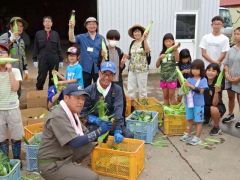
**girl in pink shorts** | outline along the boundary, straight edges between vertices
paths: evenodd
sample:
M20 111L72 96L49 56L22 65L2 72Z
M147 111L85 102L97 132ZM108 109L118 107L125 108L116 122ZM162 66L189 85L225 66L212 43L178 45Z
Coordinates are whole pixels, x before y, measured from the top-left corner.
M177 46L171 53L165 54L165 53L168 48L172 47L175 43L173 36L171 33L167 33L163 38L163 48L157 60L156 65L157 68L160 67L160 88L162 88L163 92L164 105L176 104L175 94L175 90L177 87L177 76L176 67L175 65L179 58L179 54L177 48Z

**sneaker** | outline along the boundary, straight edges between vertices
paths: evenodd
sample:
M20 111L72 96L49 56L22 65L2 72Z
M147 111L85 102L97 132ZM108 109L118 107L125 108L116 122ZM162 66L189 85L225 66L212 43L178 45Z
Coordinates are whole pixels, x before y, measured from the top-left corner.
M201 139L195 136L188 142L188 143L192 145L196 145L201 144Z
M222 121L222 123L227 123L231 122L235 120L234 115L235 114L228 114Z
M180 139L180 141L187 142L185 141L190 141L192 139L191 135L187 134L189 133L184 133L184 134Z
M212 136L214 136L218 135L222 133L222 130L218 127L213 127L210 132L209 134Z
M238 122L237 122L235 126L236 128L240 128L240 121Z

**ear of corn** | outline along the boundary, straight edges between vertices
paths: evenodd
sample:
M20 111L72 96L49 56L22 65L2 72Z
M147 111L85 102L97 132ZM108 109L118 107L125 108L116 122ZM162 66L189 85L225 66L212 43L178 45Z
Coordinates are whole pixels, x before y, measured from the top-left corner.
M72 10L70 20L71 21L74 23L75 23L75 10Z
M54 72L53 75L53 82L57 90L58 90L58 78L56 74Z
M12 63L15 62L20 61L18 59L10 58L0 58L0 64Z
M185 94L187 94L189 92L189 88L185 86L186 80L183 75L179 68L180 67L176 67L176 69L179 81L181 85L181 91Z
M18 27L16 19L13 23L13 29L12 27L13 33L17 33L18 31Z
M181 44L180 43L176 43L176 44L169 48L165 51L165 54L168 54L173 52L175 48L179 47Z
M102 40L102 51L104 52L105 56L103 57L106 61L108 58L107 48L105 43L103 39Z
M153 23L153 21L150 21L145 30L145 32L149 33L152 27Z
M109 133L109 131L108 131L102 135L98 137L97 142L98 140L98 144L101 144L107 137Z
M224 75L224 70L222 70L218 76L217 81L215 85L216 86L220 88L221 86Z

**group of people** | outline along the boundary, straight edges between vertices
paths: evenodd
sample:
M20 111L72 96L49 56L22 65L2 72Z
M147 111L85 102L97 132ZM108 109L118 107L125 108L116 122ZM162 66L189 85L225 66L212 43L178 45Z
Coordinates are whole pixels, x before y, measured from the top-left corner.
M123 84L122 72L125 67L125 62L128 61L128 95L133 100L138 97L142 98L147 97L147 82L149 66L151 59L150 53L151 49L148 40L148 33L143 26L137 24L128 29L128 34L133 40L130 45L128 53L124 53L117 45L121 34L116 30L109 30L106 35L107 42L97 31L98 25L96 18L92 17L87 18L84 25L88 32L76 36L74 32L75 21L69 21L69 41L76 44L67 49L66 54L69 64L64 75L58 73L58 68L63 66L59 34L52 29L53 22L51 16L45 16L43 20L44 29L37 32L34 40L33 63L38 70L36 89L42 91L48 72L49 74L48 105L50 112L46 119L42 136L42 142L39 149L38 160L40 173L46 179L76 179L80 177L84 179L98 179L97 174L75 162L81 162L91 151L95 146L97 138L108 131L113 135L115 143L121 143L125 137L132 137L131 133L126 130L125 119L125 112L126 102ZM230 48L228 39L220 31L224 20L219 16L212 18L212 32L202 38L200 46L204 60L198 59L192 61L189 49L183 49L179 52L172 33L165 34L162 41L162 49L156 63L156 67L160 69L160 87L163 92L164 105L176 104L182 102L183 93L179 90L176 97L176 89L183 85L189 88L189 92L184 99L186 106L186 116L189 126L188 131L179 139L194 145L201 143L202 122L207 122L211 119L214 125L210 132L211 135L218 135L221 131L219 123L226 110L222 100L222 90L227 88L229 100L229 113L223 120L223 124L234 120L233 114L235 94L237 95L238 103L240 103L240 76L239 71L240 65L238 57L240 46L240 27L234 30L235 45ZM0 77L3 83L0 87L0 126L0 150L8 154L10 139L12 146L14 158L20 159L21 147L21 139L23 135L23 130L19 108L19 100L22 77L27 77L28 73L24 47L24 42L20 36L27 24L21 17L13 17L10 22L10 31L0 37L0 57L15 57L20 60L12 64L8 63L0 64ZM112 121L104 121L94 107L102 98L106 105L106 115L112 117ZM214 86L222 68L225 73L225 80L222 87ZM185 84L179 84L176 68L176 63L186 80ZM197 123L196 135L192 138L192 128L194 123ZM52 80L52 75L56 75L60 79L55 85ZM103 51L102 46L103 40L107 45L107 54ZM16 21L18 26L18 32L13 32L13 26ZM173 51L166 53L167 49L173 47ZM240 122L236 122L236 127L240 128ZM192 102L190 103L188 95L192 97ZM81 119L85 119L84 123Z

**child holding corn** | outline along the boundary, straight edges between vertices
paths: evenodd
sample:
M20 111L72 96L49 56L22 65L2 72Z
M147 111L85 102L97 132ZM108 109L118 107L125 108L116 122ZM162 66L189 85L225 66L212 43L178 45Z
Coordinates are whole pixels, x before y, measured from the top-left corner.
M175 65L179 58L179 54L177 50L178 46L175 47L171 53L169 53L165 54L168 48L172 47L175 43L173 35L171 33L167 33L163 38L163 47L159 57L158 58L156 64L156 68L160 67L160 87L162 88L163 92L164 103L165 105L176 104L175 94L175 90L177 87L177 76L176 67Z
M66 69L65 77L60 74L59 72L55 71L54 71L61 80L61 81L58 82L59 85L63 85L67 84L76 83L79 87L84 88L83 80L82 67L79 63L78 60L79 56L79 52L77 48L73 46L69 48L68 47L67 53L66 51L68 62L69 60L69 64Z
M21 151L21 140L23 136L23 127L20 110L19 109L19 102L17 92L20 86L20 81L22 81L22 77L19 68L12 68L12 64L5 62L1 62L1 58L7 58L9 55L9 50L7 44L0 44L0 79L1 83L0 88L0 100L1 98L0 105L0 151L1 151L8 155L9 151L9 139L11 140L13 156L14 159L20 159ZM10 137L8 133L8 132L10 132Z
M210 118L213 120L213 127L210 132L210 135L215 136L213 135L218 135L222 132L219 125L220 119L224 114L226 111L225 105L223 104L222 97L222 91L223 87L221 84L219 88L216 84L218 78L221 74L220 73L220 68L218 64L216 63L212 63L208 65L206 69L206 76L208 83L209 89L205 89L204 94L204 98L205 102L204 111L205 120L204 123L208 123Z
M208 87L207 81L205 77L205 72L204 63L201 59L197 59L192 62L190 73L191 77L187 79L187 81L185 84L190 90L187 96L185 101L186 103L186 118L188 122L189 127L188 125L187 133L186 133L179 139L182 141L186 141L190 144L192 145L196 145L201 144L201 140L200 137L202 130L202 125L204 118L204 107L205 103L203 94L205 89L209 88ZM196 123L196 136L191 137L193 136L192 135L193 124Z

